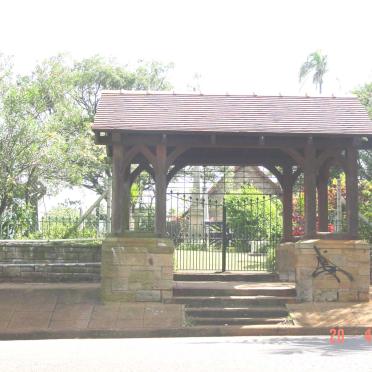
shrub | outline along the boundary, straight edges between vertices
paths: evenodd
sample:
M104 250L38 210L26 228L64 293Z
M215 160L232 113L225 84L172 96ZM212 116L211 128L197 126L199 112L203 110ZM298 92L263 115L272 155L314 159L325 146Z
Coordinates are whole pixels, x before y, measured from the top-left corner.
M237 251L250 251L250 241L277 241L282 236L282 220L281 216L282 206L281 201L275 196L269 195L265 195L254 187L250 185L244 185L239 193L230 194L225 197L225 202L228 225L232 236L232 243Z
M368 223L364 221L360 221L360 230L359 230L361 238L366 240L372 243L372 181L363 180L360 185L360 213Z

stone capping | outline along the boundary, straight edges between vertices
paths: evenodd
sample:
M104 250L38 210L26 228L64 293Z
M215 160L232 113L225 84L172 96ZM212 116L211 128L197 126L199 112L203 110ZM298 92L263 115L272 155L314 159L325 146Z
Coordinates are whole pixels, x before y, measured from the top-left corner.
M346 302L369 301L370 269L370 246L367 242L360 240L327 240L312 239L297 242L295 246L296 290L298 298L303 301L325 302L332 301ZM318 263L314 245L318 248L323 256L330 260L331 262L352 275L353 280L349 280L342 272L335 273L341 281L339 284L331 274L323 273L315 278L312 275Z
M329 239L309 239L305 240L301 240L296 243L301 244L301 249L309 248L313 249L314 245L315 245L322 249L338 249L342 248L347 249L351 249L355 247L367 249L371 249L371 245L367 242L363 240L345 240L337 239L333 240Z
M101 247L102 243L102 239L87 239L63 239L41 240L0 240L0 247L17 247L15 246L24 247L35 247L36 244L39 247L72 247L70 246L77 247L84 247L88 246L95 247Z
M104 241L105 247L118 247L118 243L121 249L125 250L126 253L134 253L132 254L141 253L169 254L173 254L174 250L174 246L169 239L161 238L143 237L145 238L127 237L109 237Z

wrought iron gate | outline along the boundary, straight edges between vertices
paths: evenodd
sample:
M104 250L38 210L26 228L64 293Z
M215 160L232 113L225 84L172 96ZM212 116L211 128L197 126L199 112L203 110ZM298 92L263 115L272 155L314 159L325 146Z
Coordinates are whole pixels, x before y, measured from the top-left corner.
M182 271L190 270L211 271L273 271L275 267L275 247L280 241L282 233L281 201L277 196L260 194L238 194L238 193L215 195L213 200L190 194L169 193L168 200L170 212L167 225L168 233L176 246L175 259L175 269Z

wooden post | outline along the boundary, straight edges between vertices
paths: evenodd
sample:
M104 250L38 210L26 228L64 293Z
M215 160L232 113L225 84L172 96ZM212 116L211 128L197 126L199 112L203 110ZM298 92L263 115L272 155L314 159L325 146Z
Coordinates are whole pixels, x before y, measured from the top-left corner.
M348 231L350 235L350 238L355 239L358 237L358 161L358 150L350 146L347 148L346 155L346 207L347 213Z
M293 235L293 222L292 218L293 214L293 185L294 181L292 178L292 167L285 166L283 170L282 185L283 193L282 197L283 207L283 241L291 241L293 238L292 233Z
M316 156L315 149L312 143L305 146L304 157L304 186L305 208L305 237L310 238L314 237L316 234L316 174L317 172L315 162L316 164Z
M124 159L124 147L120 140L120 135L113 144L112 147L113 154L112 155L112 170L113 168L112 175L112 226L111 231L115 234L122 234L124 231L124 200L123 195L125 194L124 177L125 168Z
M122 194L123 202L123 229L125 230L129 230L130 209L130 191L131 187L130 178L130 163L125 170L124 174L123 185L123 196Z
M322 167L319 173L317 181L318 199L318 205L319 227L319 231L324 232L328 232L328 181L329 175L328 168Z
M166 236L166 201L167 179L167 169L166 162L167 158L166 147L163 143L156 146L156 156L155 179L155 232L160 236Z

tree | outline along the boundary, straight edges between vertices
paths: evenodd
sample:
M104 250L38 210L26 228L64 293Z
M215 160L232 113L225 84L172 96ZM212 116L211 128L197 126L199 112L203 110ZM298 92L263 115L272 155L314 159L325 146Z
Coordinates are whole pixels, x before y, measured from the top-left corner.
M372 83L365 84L365 85L354 91L361 103L365 106L370 117L372 118ZM372 151L370 150L368 151L360 151L360 171L361 177L368 180L372 181Z
M90 127L95 115L102 90L109 89L140 90L161 90L170 89L171 85L167 80L167 74L174 65L170 64L165 65L155 61L149 62L140 61L136 69L130 70L125 66L121 66L112 61L108 61L100 56L94 56L74 63L70 73L70 88L67 93L71 99L72 107L67 108L70 114L61 119L61 123L66 133L66 142L76 141L76 152L72 152L70 162L72 166L77 166L81 172L81 181L83 186L101 194L106 189L106 179L110 176L111 170L104 147L94 145L94 137Z
M2 98L2 109L0 119L0 214L3 224L7 225L7 230L14 234L16 229L12 223L16 222L21 225L23 220L34 221L28 225L35 225L35 213L37 213L37 202L45 193L45 180L58 179L63 171L64 165L56 151L59 146L58 139L54 136L48 123L38 118L41 112L36 112L33 106L30 106L28 101L33 98L29 90L25 90L18 86L9 86Z
M327 71L327 55L323 55L319 50L310 54L307 58L306 62L304 62L300 69L299 78L300 83L309 73L313 72L313 82L318 90L319 88L319 93L322 94L323 80L324 75Z
M360 221L360 237L372 243L372 226L371 228L372 220L372 181L362 180L360 187L360 214L365 218Z
M234 192L225 196L225 202L228 224L233 236L233 243L237 251L241 251L250 250L249 242L259 240L263 242L266 241L268 246L274 241L276 243L281 236L282 230L282 220L280 215L282 207L279 199L275 197L264 195L261 191L250 185L244 185L238 193Z
M65 56L60 55L48 59L37 65L31 74L17 77L13 76L11 66L8 60L0 57L0 219L6 219L12 225L24 219L31 219L36 223L38 201L49 189L66 185L81 185L102 194L107 186L105 180L110 173L109 162L104 148L95 145L91 125L95 114L102 89L135 89L141 86L153 89L162 89L169 86L166 80L167 71L171 66L153 62L140 65L133 71L97 56L79 61L72 64L67 61Z

